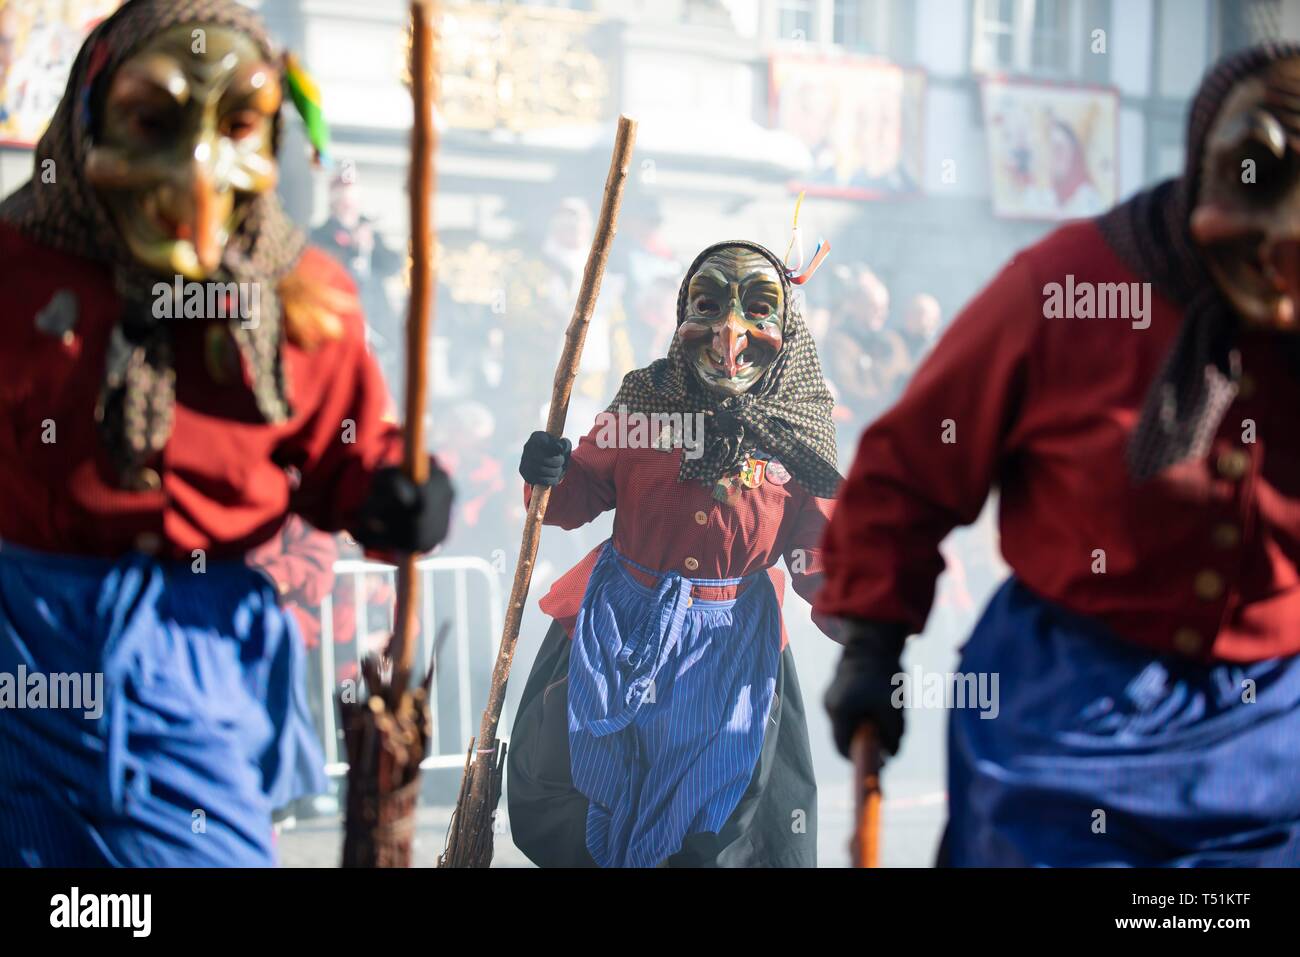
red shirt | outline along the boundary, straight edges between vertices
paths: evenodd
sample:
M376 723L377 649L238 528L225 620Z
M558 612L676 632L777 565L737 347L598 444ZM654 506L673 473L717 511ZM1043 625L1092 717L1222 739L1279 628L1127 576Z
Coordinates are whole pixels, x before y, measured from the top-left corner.
M688 578L730 579L765 571L771 576L779 602L785 582L774 564L784 557L796 591L810 602L821 583L823 569L820 541L835 502L809 495L794 478L782 485L768 480L755 489L743 489L735 506L718 502L704 483L678 481L683 450L601 448L597 443L599 424L578 443L562 482L552 490L544 523L574 529L615 507L613 545L621 554L643 566L663 572L676 571ZM540 603L541 610L564 624L571 633L599 548L559 579ZM703 600L725 600L737 595L737 587L693 587L692 595ZM653 578L630 568L641 581L653 585ZM531 488L525 486L525 502Z
M1086 221L1064 227L1021 254L958 316L895 406L865 431L825 542L827 577L816 606L822 614L902 622L917 632L923 628L943 564L937 546L954 526L974 521L994 484L1000 488L1001 551L1017 577L1034 592L1076 612L1097 617L1126 640L1195 657L1247 661L1300 652L1300 434L1294 421L1300 405L1300 379L1265 333L1245 333L1239 344L1245 376L1241 397L1227 412L1208 456L1176 465L1142 486L1132 485L1123 456L1140 407L1180 327L1181 311L1152 291L1149 328L1137 330L1129 319L1044 318L1045 284L1138 281L1105 243L1094 223Z
M275 585L283 603L295 615L306 648L314 648L319 645L321 628L320 610L325 598L331 595L335 581L334 564L340 557L339 548L334 536L314 529L296 516L290 516L278 535L248 554L247 562L267 575ZM340 637L336 626L335 641L348 640Z
M172 437L151 468L158 481L157 491L122 491L98 433L94 412L104 377L106 344L122 310L107 267L36 244L0 223L0 426L0 539L40 550L71 554L113 556L135 549L189 561L193 549L204 549L208 558L235 557L272 537L291 510L326 532L345 528L364 499L375 467L400 461L400 431L384 418L389 402L382 376L366 348L361 314L344 317L344 335L309 352L289 343L283 346L293 418L282 426L263 423L236 360L233 375L219 375L205 352L208 327L225 323L172 319L176 374L176 404ZM76 297L76 324L67 336L39 330L34 319L61 290ZM325 253L310 248L301 263L323 283L352 292L353 286L343 269Z

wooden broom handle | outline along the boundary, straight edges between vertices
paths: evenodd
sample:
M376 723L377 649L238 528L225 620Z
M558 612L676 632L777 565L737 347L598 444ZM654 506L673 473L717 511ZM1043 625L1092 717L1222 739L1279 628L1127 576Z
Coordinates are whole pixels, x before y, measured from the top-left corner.
M582 283L573 314L566 331L564 349L555 373L546 431L557 439L563 435L572 388L576 377L588 328L595 306L614 237L635 142L637 123L621 115L595 233L584 271ZM551 487L533 485L519 555L506 613L501 642L478 738L479 754L495 750L496 734L529 589Z
M434 5L428 0L412 0L411 78L414 113L411 148L412 154L409 185L411 248L411 287L406 328L406 362L404 474L419 487L429 478L429 462L425 446L425 404L429 386L428 345L433 319L436 278L434 223L436 180L434 161L438 144L434 115L437 93L436 30ZM395 696L403 694L412 669L415 648L414 633L419 584L415 554L404 555L399 566L394 634L388 652L395 665L390 686Z
M852 842L851 853L853 866L857 868L879 868L879 846L881 795L879 776L881 764L878 740L874 729L869 725L862 725L852 739L850 752L854 767L854 795L855 827Z

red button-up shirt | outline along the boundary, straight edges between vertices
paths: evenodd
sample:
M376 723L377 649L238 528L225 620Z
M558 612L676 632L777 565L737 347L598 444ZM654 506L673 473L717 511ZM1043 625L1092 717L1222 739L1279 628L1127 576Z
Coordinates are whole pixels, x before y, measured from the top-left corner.
M544 523L573 530L614 507L613 545L627 559L660 572L676 571L686 578L732 579L767 571L780 601L785 583L775 564L784 557L795 591L810 602L821 583L823 568L820 541L835 502L809 495L794 478L782 485L768 480L755 489L743 489L735 506L718 502L701 482L677 480L684 452L675 450L601 448L599 424L575 448L563 481L552 490ZM541 610L564 624L571 633L599 548L559 579L540 603ZM695 587L691 594L702 600L725 600L737 595L736 587ZM655 579L634 569L628 569L640 580L651 585Z
M1245 333L1239 344L1245 374L1239 400L1228 409L1208 456L1176 465L1140 487L1132 483L1123 457L1141 405L1177 334L1182 312L1152 291L1149 328L1139 329L1128 319L1045 318L1046 285L1139 281L1111 251L1091 221L1065 226L1019 256L961 313L917 373L900 401L864 433L825 543L827 576L816 606L822 614L901 622L921 631L943 566L938 544L954 526L974 521L993 485L999 486L1001 549L1016 576L1033 591L1076 612L1097 617L1123 638L1156 649L1195 657L1247 661L1300 652L1300 379L1267 333Z
M238 556L273 536L289 511L297 512L321 530L344 529L365 497L374 468L400 460L400 431L386 417L390 404L382 377L365 344L362 316L344 316L344 335L310 352L288 343L283 350L294 416L284 425L263 423L236 360L233 375L223 375L220 361L211 357L207 320L172 319L177 384L174 426L170 441L150 468L157 481L156 491L121 490L99 436L94 412L104 377L106 345L122 310L107 267L33 243L11 228L0 223L0 510L0 539L47 552L112 556L136 549L189 561L194 548L216 558ZM39 329L35 319L63 291L75 299L75 323L66 335ZM319 250L307 250L302 265L322 283L352 292L352 283L340 266Z

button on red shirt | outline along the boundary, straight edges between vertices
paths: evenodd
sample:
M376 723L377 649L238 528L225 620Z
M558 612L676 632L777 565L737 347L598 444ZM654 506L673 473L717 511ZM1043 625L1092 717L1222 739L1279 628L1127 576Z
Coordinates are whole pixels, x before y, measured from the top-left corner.
M400 431L385 417L391 406L380 372L366 349L361 315L344 316L344 335L310 352L286 343L283 352L294 416L282 426L262 422L236 360L233 376L225 377L206 353L211 322L191 319L172 319L177 398L172 438L150 467L159 478L157 490L123 491L107 459L93 415L103 381L106 344L122 310L107 267L32 243L10 227L0 224L0 343L0 539L39 550L72 554L113 556L149 545L161 556L188 559L195 548L212 557L235 557L272 537L290 510L327 532L345 527L365 496L374 467L400 461ZM38 329L35 319L62 290L70 292L76 303L76 323L68 337ZM353 285L341 267L319 250L307 250L302 265L318 282L351 291Z
M917 632L923 628L943 564L937 545L953 527L974 521L991 489L998 487L1001 551L1020 581L1041 596L1104 622L1123 638L1158 650L1226 660L1254 660L1300 652L1300 432L1294 425L1300 402L1300 373L1267 333L1245 333L1238 344L1251 385L1227 411L1208 456L1174 466L1144 485L1133 485L1123 458L1144 398L1174 340L1183 316L1175 305L1152 291L1149 328L1135 328L1131 319L1045 318L1045 287L1052 283L1134 283L1140 280L1111 252L1092 221L1065 226L1019 256L964 310L916 374L899 402L865 431L825 541L827 580L815 607L822 614L904 622Z
M784 591L784 579L774 565L784 558L796 591L810 602L822 580L822 561L820 541L835 501L810 496L794 478L782 486L767 480L756 489L743 489L734 507L717 501L704 483L678 481L683 451L675 450L601 448L598 438L602 431L598 424L575 448L563 481L552 490L544 523L573 530L614 507L613 545L623 556L650 569L679 572L685 577L716 579L742 578L763 571L771 576L779 601ZM560 578L540 602L541 610L564 624L571 633L599 548ZM695 587L691 595L708 601L735 597L736 587ZM641 581L652 584L653 578L630 568Z

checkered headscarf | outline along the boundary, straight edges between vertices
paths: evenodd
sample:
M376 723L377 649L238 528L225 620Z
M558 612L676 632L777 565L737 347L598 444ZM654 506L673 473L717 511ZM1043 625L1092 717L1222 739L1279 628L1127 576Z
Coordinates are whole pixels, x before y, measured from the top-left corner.
M1098 224L1109 245L1129 267L1184 310L1180 333L1146 399L1128 448L1128 465L1135 481L1145 481L1171 465L1206 454L1228 407L1236 399L1240 363L1234 348L1239 323L1234 311L1216 286L1189 232L1189 221L1199 190L1206 137L1231 88L1277 61L1300 56L1300 43L1280 42L1252 47L1221 60L1206 76L1192 104L1188 128L1184 174L1179 178L1168 180L1131 198L1098 219Z
M699 254L688 270L678 292L677 325L685 319L689 282L707 258L722 248L740 247L760 253L774 265L783 285L784 317L783 345L772 364L746 394L723 397L705 388L694 372L679 338L674 336L667 356L627 375L608 410L614 413L623 410L644 413L705 413L704 453L696 459L683 458L678 480L711 484L738 471L749 454L761 450L777 457L810 494L824 498L834 497L840 483L835 431L830 415L834 402L826 386L813 340L792 298L788 272L782 262L767 248L744 240L714 244Z
M130 0L92 32L77 55L63 98L35 153L36 175L0 206L0 218L40 244L111 265L125 311L110 341L98 414L102 437L126 487L132 487L140 466L164 448L172 429L176 384L169 324L152 318L152 287L171 278L148 274L131 256L94 189L81 174L99 125L95 112L102 99L105 81L148 40L173 27L187 24L227 27L254 39L269 62L277 62L272 42L256 14L232 0ZM279 281L294 268L306 243L271 193L251 200L238 230L229 239L216 281L258 284L261 308L256 323L231 319L230 331L250 377L258 408L266 421L276 423L289 419L288 387L281 358L282 320L276 291ZM39 174L53 160L56 181L45 184Z

